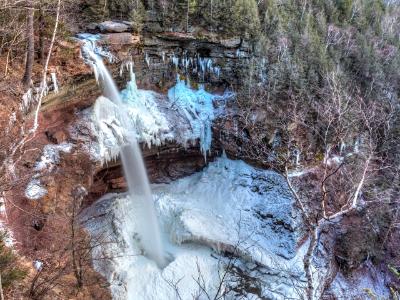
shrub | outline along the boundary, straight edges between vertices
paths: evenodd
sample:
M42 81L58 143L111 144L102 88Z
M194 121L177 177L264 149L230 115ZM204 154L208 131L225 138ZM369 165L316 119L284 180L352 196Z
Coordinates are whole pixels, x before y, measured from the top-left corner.
M3 289L7 289L14 284L24 279L27 274L27 270L21 267L18 261L18 258L13 251L12 248L6 246L5 241L7 237L6 232L0 232L0 266L2 285Z

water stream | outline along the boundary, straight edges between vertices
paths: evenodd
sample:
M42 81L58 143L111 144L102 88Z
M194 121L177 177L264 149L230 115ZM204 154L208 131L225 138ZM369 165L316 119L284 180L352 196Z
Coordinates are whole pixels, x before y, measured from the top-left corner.
M140 224L140 228L138 228L140 240L147 257L155 261L159 267L165 267L166 261L162 245L159 226L154 207L150 186L141 151L135 137L135 133L133 129L129 124L129 117L124 109L119 91L112 77L97 50L102 51L96 47L95 40L95 36L89 35L86 36L82 35L80 37L84 42L82 50L86 62L91 65L99 82L103 89L104 96L111 100L116 106L121 108L119 112L121 125L127 132L124 143L121 145L120 154L131 200L135 202L135 206L137 210L136 217L141 219L136 223Z

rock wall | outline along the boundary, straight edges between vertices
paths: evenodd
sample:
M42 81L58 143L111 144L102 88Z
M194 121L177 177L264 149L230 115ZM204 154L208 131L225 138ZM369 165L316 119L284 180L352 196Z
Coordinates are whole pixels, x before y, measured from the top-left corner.
M131 33L132 29L126 22L113 22L109 21L98 24L91 24L87 30L101 35L101 42L112 50L118 60L122 62L133 58L138 79L138 85L143 88L164 91L175 83L176 72L190 79L195 83L203 83L213 89L224 88L233 86L237 87L243 84L249 77L249 71L251 67L254 80L265 80L264 68L266 62L257 56L254 50L256 46L240 37L223 38L216 33L206 32L197 33L163 32L156 21L149 19L145 26L145 33L142 37Z

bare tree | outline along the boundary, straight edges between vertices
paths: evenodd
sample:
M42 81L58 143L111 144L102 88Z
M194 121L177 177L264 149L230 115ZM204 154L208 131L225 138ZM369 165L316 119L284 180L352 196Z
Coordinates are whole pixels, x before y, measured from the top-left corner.
M25 72L22 81L23 85L26 90L28 89L31 83L34 59L34 12L33 1L31 0L29 3L27 10L27 21L26 30L27 44L26 59Z
M363 193L368 187L369 180L381 170L392 167L382 158L379 147L380 138L389 130L390 123L387 118L391 113L382 108L381 104L369 103L361 96L351 99L353 110L350 106L350 102L345 97L337 96L342 100L338 104L334 101L325 103L320 111L320 115L324 123L321 135L325 153L320 166L314 167L313 172L317 175L318 179L313 186L315 198L310 197L310 191L305 191L295 186L294 180L289 171L291 152L287 151L285 162L285 177L289 187L303 215L309 237L309 245L303 261L308 283L307 292L307 300L315 299L315 286L311 266L315 250L318 245L319 237L323 229L330 224L339 222L345 216L359 208ZM353 147L345 153L339 154L339 149L344 140L350 138L347 134L349 122L356 124L360 130L360 135L355 142L360 144ZM334 148L337 152L336 156L331 157ZM341 102L344 98L345 105Z

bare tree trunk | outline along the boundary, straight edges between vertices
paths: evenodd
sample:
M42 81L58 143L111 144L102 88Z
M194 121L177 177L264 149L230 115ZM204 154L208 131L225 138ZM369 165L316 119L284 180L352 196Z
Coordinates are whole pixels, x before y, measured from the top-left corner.
M45 53L45 49L44 51L45 45L45 38L44 34L45 24L44 16L43 14L42 7L40 7L39 16L39 48L38 57L40 61L41 65L45 66L45 59L46 61Z
M47 77L47 71L50 60L51 55L56 36L57 31L59 23L59 19L61 6L61 0L58 0L57 4L57 8L55 24L54 27L52 37L48 51L48 52L44 66L43 75L41 84L40 88L40 92L38 102L35 113L34 122L32 129L30 131L31 133L35 133L39 125L38 120L39 113L42 101L44 95Z
M190 0L187 0L187 4L186 17L186 32L190 31L189 30L189 16L190 4Z
M306 275L307 281L307 299L309 300L313 300L314 292L314 285L311 265L314 252L318 242L318 227L316 226L311 230L310 235L310 243L308 247L307 251L303 259L303 263Z
M74 272L77 283L78 288L82 288L83 284L82 276L82 272L80 264L78 264L79 256L79 254L77 250L78 246L77 243L76 245L77 239L76 235L77 235L79 230L76 223L77 221L77 203L79 195L75 196L74 194L74 197L72 205L72 212L70 221L71 229L71 237L70 235L71 241L72 260L73 268Z
M2 287L1 272L0 273L0 300L4 300L3 288Z
M30 0L29 7L27 14L27 28L26 32L27 36L27 44L26 61L25 72L22 81L23 85L25 89L28 89L31 83L32 74L34 59L34 13L33 4Z

